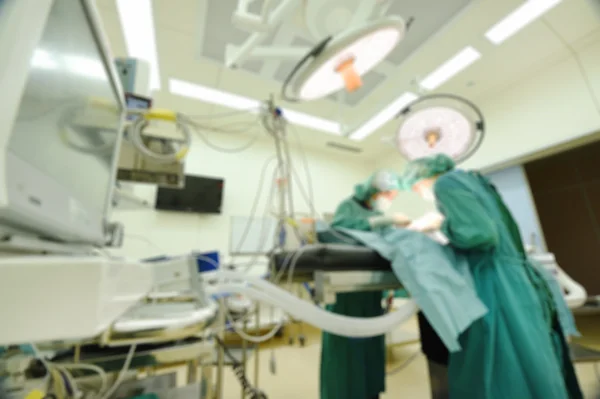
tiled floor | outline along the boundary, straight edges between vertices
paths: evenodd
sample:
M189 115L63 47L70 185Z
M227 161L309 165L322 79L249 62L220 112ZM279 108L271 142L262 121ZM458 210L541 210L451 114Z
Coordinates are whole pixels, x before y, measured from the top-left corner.
M286 339L261 350L259 374L259 387L268 394L270 399L318 399L319 371L320 337L317 331L306 331L308 338L307 346L303 348L296 346L289 346ZM397 374L388 376L387 383L387 391L380 399L393 399L408 398L412 399L429 398L429 386L425 358L420 354L412 363ZM596 375L593 364L579 364L577 370L586 399L600 399L600 384ZM407 346L395 348L389 357L390 362L388 366L389 371L395 368L420 349L418 345ZM226 370L224 399L236 399L241 398L241 390L231 371ZM277 367L275 375L271 374L269 364L273 348L275 355ZM249 365L248 375L253 382L253 358ZM417 328L413 326L408 328Z

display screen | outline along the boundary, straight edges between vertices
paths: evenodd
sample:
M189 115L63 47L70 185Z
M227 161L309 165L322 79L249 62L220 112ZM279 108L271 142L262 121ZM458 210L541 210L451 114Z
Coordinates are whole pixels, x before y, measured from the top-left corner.
M126 105L128 109L150 109L152 105L152 99L135 95L130 93L125 94ZM136 119L137 115L133 114L129 114L127 117L127 121L132 121Z
M222 179L209 178L197 176L185 176L185 187L182 189L160 188L158 190L156 200L156 209L161 210L165 210L186 212L205 213L219 214L221 211L224 183Z

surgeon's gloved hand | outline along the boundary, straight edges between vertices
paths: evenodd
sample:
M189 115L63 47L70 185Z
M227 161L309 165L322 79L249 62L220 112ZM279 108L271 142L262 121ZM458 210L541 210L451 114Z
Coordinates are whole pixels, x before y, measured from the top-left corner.
M411 224L411 220L408 216L401 213L396 213L392 215L393 224L397 227L406 227L410 225Z
M408 225L407 229L426 233L440 230L441 227L444 220L444 216L438 212L431 212L426 214L420 218L415 220Z
M369 222L372 228L381 227L392 226L401 227L405 227L409 224L411 220L405 215L399 213L395 213L397 214L376 216L369 218Z

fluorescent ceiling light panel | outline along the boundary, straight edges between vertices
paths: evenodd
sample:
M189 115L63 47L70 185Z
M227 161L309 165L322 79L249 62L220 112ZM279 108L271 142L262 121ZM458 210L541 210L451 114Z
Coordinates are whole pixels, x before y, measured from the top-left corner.
M169 79L169 89L171 93L199 100L204 102L223 106L239 110L253 110L257 111L261 106L261 101L229 93L219 90L196 84L175 79Z
M342 131L340 123L328 120L303 113L287 109L283 109L283 115L286 120L293 124L334 134L341 135Z
M244 110L255 113L259 111L262 105L262 101L257 100L196 84L175 79L169 79L169 91L173 94L195 99L205 102L230 108L240 110ZM341 135L341 126L339 123L292 110L283 109L283 115L290 123L301 126L334 134Z
M417 95L411 92L406 92L400 96L353 132L349 137L351 139L357 141L362 140L374 132L386 123L392 119L404 108L409 104L417 99Z
M424 88L430 90L434 90L468 67L476 61L481 58L481 54L473 47L469 46L462 50L423 79L419 84Z
M560 3L563 0L528 0L502 20L495 25L489 30L485 34L488 40L497 45L500 44L518 32L526 26Z
M150 86L151 90L158 90L161 86L155 31L152 6L152 0L117 0L117 7L122 28L129 56L135 58L147 61L150 65Z

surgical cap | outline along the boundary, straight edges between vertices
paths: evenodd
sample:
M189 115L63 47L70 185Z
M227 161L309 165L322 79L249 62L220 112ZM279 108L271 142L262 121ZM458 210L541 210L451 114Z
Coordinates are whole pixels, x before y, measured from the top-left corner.
M399 190L400 186L399 177L394 173L386 170L382 170L375 173L366 181L355 186L355 191L354 196L361 201L366 201L374 195L380 192Z
M408 163L403 174L401 179L403 188L408 190L412 188L412 186L421 180L433 177L455 169L455 163L453 159L444 154L438 154L433 156L416 159Z

